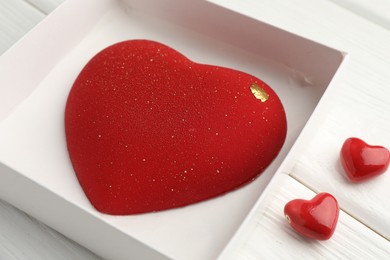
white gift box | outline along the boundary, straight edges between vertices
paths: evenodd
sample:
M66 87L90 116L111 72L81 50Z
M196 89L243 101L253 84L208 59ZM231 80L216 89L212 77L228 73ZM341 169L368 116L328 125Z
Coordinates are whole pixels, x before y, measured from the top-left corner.
M294 155L305 142L305 136L299 135L323 95L330 95L334 77L345 59L345 55L339 51L290 33L211 2L186 0L163 0L159 1L131 0L122 1L108 0L68 0L56 10L0 58L0 197L16 206L105 258L114 259L215 259L227 244L254 206L274 175L281 174L278 168L284 161L284 166L294 162ZM288 135L281 153L261 176L246 186L222 196L182 208L132 216L111 216L97 212L86 198L76 178L67 153L64 131L63 114L68 93L76 77L88 60L100 50L113 43L128 39L147 39L159 41L172 47L196 62L228 67L244 71L262 79L276 91L285 107L288 121ZM322 114L317 110L310 122L312 130ZM299 145L286 157L292 146L298 139Z

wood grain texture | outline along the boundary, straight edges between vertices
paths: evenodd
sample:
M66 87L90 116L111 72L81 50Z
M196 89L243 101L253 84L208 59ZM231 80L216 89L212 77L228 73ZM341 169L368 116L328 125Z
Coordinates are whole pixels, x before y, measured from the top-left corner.
M311 143L298 159L297 163L291 174L316 191L328 191L334 193L340 201L344 209L360 221L388 239L390 238L390 226L388 222L390 215L386 201L390 194L388 187L390 182L389 172L375 180L360 185L352 185L344 180L338 160L339 151L344 140L352 135L364 139L369 143L390 147L388 135L390 128L390 72L390 31L376 24L369 22L364 18L329 1L316 1L302 0L288 1L277 0L270 3L266 1L257 2L243 1L244 7L236 5L231 1L232 6L251 16L259 17L277 26L348 53L348 59L337 79L337 87L333 92L333 99L327 104L328 112L322 119L315 136L309 137ZM263 10L260 14L255 10ZM386 7L390 6L388 1Z
M284 183L274 187L265 200L267 209L254 215L241 232L243 242L235 246L229 259L237 259L280 258L289 259L293 258L338 259L386 259L390 258L389 245L390 226L388 221L390 214L385 200L390 194L388 187L390 180L389 173L364 184L352 185L344 179L338 160L338 152L344 139L350 136L358 136L373 144L378 144L390 147L388 135L390 128L390 87L390 34L387 29L387 12L390 2L383 0L377 0L380 5L364 0L354 1L354 6L323 0L316 1L304 0L283 1L279 0L241 0L239 5L235 0L223 0L224 4L230 2L233 8L254 17L263 19L282 28L347 52L349 56L347 66L337 80L343 87L336 90L335 98L329 106L329 112L318 127L318 132L312 138L312 142L298 159L296 166L291 172L292 176L300 180L305 186L291 178L287 178ZM0 200L0 259L96 259L94 255L65 238L56 232ZM280 211L288 200L298 197L312 197L314 193L308 187L316 191L331 191L339 200L343 209L334 237L325 243L308 241L294 233L286 223ZM0 55L37 23L63 0L29 0L28 2L19 0L0 0ZM369 2L373 10L367 9ZM349 8L353 12L348 12L344 8ZM367 22L368 18L375 23Z
M305 238L295 232L288 224L283 213L284 205L289 201L297 198L310 199L315 196L315 193L289 176L286 176L278 181L272 191L266 196L262 202L264 208L258 211L255 211L249 223L242 229L238 235L242 238L231 246L231 250L225 252L225 254L219 260L230 260L269 259L387 259L390 255L390 242L386 240L341 210L339 220L334 235L328 241L318 241Z
M364 22L363 18L345 13L336 6L323 4L323 8L334 14L343 14L342 18L332 20L333 22L328 21L322 30L323 36L316 38L321 42L332 45L349 53L349 61L340 76L338 86L332 102L328 104L329 112L318 127L318 132L307 149L298 160L297 166L291 174L317 191L329 191L338 197L344 209L359 220L387 238L390 239L390 225L387 224L390 214L385 198L390 197L390 175L386 174L366 183L352 185L345 180L338 159L341 146L345 139L352 136L360 137L370 143L390 147L390 142L388 135L390 128L390 75L387 71L390 66L390 32L374 24ZM314 13L317 8L312 5L308 5L310 12ZM343 19L348 19L348 25L339 25ZM325 17L318 17L316 21L325 21Z
M44 14L26 2L22 0L0 0L0 55L32 28L40 21L46 16Z
M77 259L94 260L99 259L96 255L63 236L57 232L3 201L0 201L0 259L16 260L31 259Z
M330 0L343 7L347 10L355 13L365 18L370 21L375 23L385 28L390 29L390 15L389 17L390 9L389 0L369 0L371 1L365 0Z
M33 6L42 12L46 14L48 14L51 12L61 4L65 0L27 0L25 1L29 3Z
M365 118L360 114L355 115L344 112L338 112L336 117L331 117L327 118L319 133L314 137L311 143L298 162L291 174L317 191L321 191L326 190L336 195L345 209L350 214L384 236L388 239L390 238L390 227L387 223L390 216L386 199L389 195L390 175L387 173L362 183L350 183L345 177L344 171L341 166L339 159L339 151L345 139L351 136L357 136L365 140L370 143L384 145L390 148L390 144L386 134L390 128L380 126L387 126L381 120L386 120L386 114L384 110L382 113L374 112L382 116L371 118ZM346 128L344 122L353 122L355 126L353 129ZM348 106L348 101L345 107L353 107L353 103ZM390 107L386 112L390 111Z
M4 201L0 200L0 259L14 260L35 259L97 259L101 259L91 252L65 237L61 234L17 209ZM40 10L50 11L45 1L38 2L36 7L25 1L19 0L0 0L0 55L45 17L47 15ZM51 1L50 9L54 9L55 5L59 4L62 0L57 1ZM42 8L38 7L42 4Z

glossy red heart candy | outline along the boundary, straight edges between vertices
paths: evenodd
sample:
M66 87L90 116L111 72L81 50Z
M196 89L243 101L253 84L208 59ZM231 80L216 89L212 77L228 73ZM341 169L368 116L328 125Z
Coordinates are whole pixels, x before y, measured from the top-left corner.
M262 172L276 157L284 142L286 134L286 119L283 106L274 91L261 80L245 73L226 68L195 63L176 51L162 44L146 40L130 40L109 46L91 59L78 76L69 94L65 112L65 128L68 151L78 179L87 197L97 210L111 214L135 214L179 207L211 198L237 188L251 181Z
M342 165L349 180L353 182L360 182L378 175L384 173L388 168L390 160L390 155L389 151L385 147L379 146L373 146L369 145L360 139L356 138L348 138L344 143L341 150L340 155L340 160Z
M293 229L300 234L306 237L318 240L328 240L333 234L337 224L339 213L339 206L337 201L330 193L320 193L311 200L296 199L289 202L285 205L284 212L286 218Z

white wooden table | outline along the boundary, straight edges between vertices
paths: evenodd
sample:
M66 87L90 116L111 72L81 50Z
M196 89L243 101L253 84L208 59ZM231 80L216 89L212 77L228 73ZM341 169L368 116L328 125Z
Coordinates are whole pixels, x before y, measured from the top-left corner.
M99 257L50 228L5 202L0 200L0 259L99 259ZM0 0L0 55L26 33L62 2L62 0L38 0L34 1L14 0Z
M390 0L320 0L316 1L304 0L285 1L279 0L241 0L239 4L232 0L218 0L214 2L226 2L243 13L260 16L265 20L290 31L349 53L349 64L339 78L345 86L337 90L334 99L335 107L330 107L319 128L313 135L310 143L298 158L295 169L286 176L274 182L272 191L264 199L263 208L259 209L239 232L239 239L233 241L223 256L224 259L295 258L332 259L390 259L390 208L387 202L389 196L390 172L372 181L357 185L349 185L340 174L340 167L337 163L340 146L345 138L352 136L358 136L372 143L390 147L390 68ZM96 255L5 202L0 201L0 259L100 259ZM321 191L328 191L338 198L341 208L340 220L334 237L330 241L308 243L298 236L286 225L280 210L288 200L295 198L308 198ZM61 0L0 0L0 55L63 1Z

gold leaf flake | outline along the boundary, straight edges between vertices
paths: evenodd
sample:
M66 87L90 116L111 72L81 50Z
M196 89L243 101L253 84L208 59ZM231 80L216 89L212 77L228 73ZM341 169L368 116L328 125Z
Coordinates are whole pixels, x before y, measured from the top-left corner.
M264 102L268 100L269 96L269 94L265 92L265 90L260 87L260 86L255 83L253 83L250 87L250 89L252 93L255 97L257 99L258 99L262 102Z

